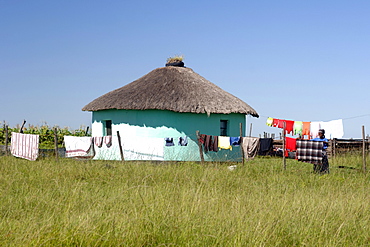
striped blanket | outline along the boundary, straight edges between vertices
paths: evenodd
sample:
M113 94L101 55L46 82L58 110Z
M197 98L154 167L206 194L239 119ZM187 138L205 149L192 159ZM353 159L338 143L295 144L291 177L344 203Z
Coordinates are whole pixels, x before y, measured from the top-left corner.
M12 132L11 139L11 152L13 156L26 159L33 161L37 159L39 152L39 135L29 134L27 134Z
M323 155L323 142L318 141L298 140L296 142L296 157L298 160L315 164L320 164L322 163Z

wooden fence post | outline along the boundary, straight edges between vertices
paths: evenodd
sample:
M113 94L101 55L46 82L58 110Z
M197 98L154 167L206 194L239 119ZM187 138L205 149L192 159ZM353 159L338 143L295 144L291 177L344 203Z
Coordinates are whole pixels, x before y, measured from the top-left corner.
M252 122L250 125L249 137L251 137L252 129Z
M5 155L8 156L8 125L5 125Z
M243 145L243 134L242 123L240 123L240 145L242 157L242 163L244 166L245 162L244 152Z
M121 157L121 160L124 161L124 156L121 143L121 139L119 131L117 131L117 135L119 146L120 153Z
M362 126L362 131L363 147L363 151L362 149L363 153L363 172L366 173L366 151L365 144L366 146L365 141L365 128L366 127Z
M58 138L57 133L57 129L55 126L54 131L54 140L55 154L55 158L57 162L58 160L59 155L58 152Z
M204 163L204 158L202 144L200 142L200 135L198 129L196 132L197 141L199 149L201 161L201 163Z
M283 125L283 134L282 132L283 138L283 167L285 171L286 169L286 159L285 155L286 145L286 133L285 135L286 127L286 123L284 120Z
M333 156L335 160L336 157L336 138L334 138L333 141L332 147L333 151Z
M24 120L20 129L19 133L23 133L23 128L26 122L26 120Z

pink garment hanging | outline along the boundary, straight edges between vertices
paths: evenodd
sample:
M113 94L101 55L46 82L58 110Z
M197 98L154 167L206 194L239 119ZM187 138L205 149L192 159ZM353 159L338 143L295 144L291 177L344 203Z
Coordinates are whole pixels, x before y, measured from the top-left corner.
M104 136L103 139L104 145L105 143L108 148L112 145L112 136Z
M103 144L103 137L94 137L94 143L97 147L101 148Z

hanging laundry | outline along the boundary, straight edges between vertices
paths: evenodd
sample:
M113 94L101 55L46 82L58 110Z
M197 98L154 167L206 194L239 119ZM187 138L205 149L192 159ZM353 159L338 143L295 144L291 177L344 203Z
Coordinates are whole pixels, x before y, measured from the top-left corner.
M105 143L108 148L112 146L112 136L110 135L106 136L104 136L103 139L104 145Z
M277 127L279 128L283 128L284 126L285 120L281 119L279 119Z
M224 136L219 136L218 139L218 147L221 149L227 149L232 150L232 146L230 144L230 137Z
M303 123L302 121L294 121L294 135L302 135Z
M93 137L94 143L97 147L101 148L103 144L103 137Z
M285 152L285 157L288 157L289 156L289 152L295 151L296 149L296 140L295 138L285 137L285 142L286 146L285 150L284 154Z
M179 137L178 145L183 146L187 146L188 144L188 140L187 136L183 137Z
M272 127L278 127L279 123L279 119L275 119L274 117Z
M273 125L273 121L274 119L272 117L268 117L267 122L266 120L266 125L271 127Z
M68 136L64 136L64 140L66 151L66 157L93 157L94 155L93 149L92 146L92 137L84 137Z
M292 133L293 133L293 131L294 121L290 120L282 120L280 119L277 127L283 129L284 127L284 122L285 124L285 130L287 134Z
M293 129L294 123L294 121L290 120L285 120L286 126L286 128L285 129L287 134L293 134L293 131L294 127Z
M198 139L198 140L200 144L204 144L205 142L206 135L204 134L200 134L199 138Z
M230 137L230 145L237 146L241 145L240 144L241 139L239 135L238 137Z
M330 139L335 138L343 138L344 134L343 121L342 119L337 119L339 120L334 120L330 121L331 123L331 128L332 128L329 133L330 133L331 136L329 136Z
M218 141L217 143L218 137L216 136L210 136L210 138L208 146L208 150L210 151L217 152L218 150Z
M260 146L259 143L260 138L252 137L242 137L242 146L244 154L244 156L248 161L248 159L252 159L255 157L258 152Z
M203 150L204 152L213 151L213 146L214 142L211 135L201 134L200 135L198 140L199 142L203 147Z
M212 137L211 135L207 135L205 136L204 151L206 152L211 151L210 148L211 148L213 143Z
M34 161L37 159L39 152L39 135L29 134L24 134L20 133L12 132L11 139L11 154L16 157L23 158L29 160Z
M261 155L266 155L272 148L273 139L271 138L260 138L259 143L260 143L259 148L258 154Z
M164 138L164 139L166 143L166 145L165 143L166 147L170 147L175 146L175 143L173 142L173 138L169 137L168 137Z
M337 138L342 138L344 134L343 128L343 124L342 119L337 119L339 120L333 120L326 122L322 122L320 127L325 130L325 134L326 138L330 139Z
M310 132L310 128L311 122L303 122L302 135L303 136L307 135L309 138L311 134Z
M205 135L204 143L203 144L204 152L207 152L212 151L217 152L218 150L218 138L217 136Z
M322 163L323 153L323 142L319 141L301 140L297 140L296 143L296 156L297 160L314 164L320 164Z
M213 140L212 149L211 151L218 152L218 136L213 136Z
M321 130L321 125L322 121L318 121L314 122L311 122L310 126L311 138L313 139L317 137L318 137L318 132L320 128Z

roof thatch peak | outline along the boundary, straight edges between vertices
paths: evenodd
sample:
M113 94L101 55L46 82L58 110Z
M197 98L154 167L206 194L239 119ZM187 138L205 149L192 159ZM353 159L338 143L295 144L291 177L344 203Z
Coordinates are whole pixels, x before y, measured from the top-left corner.
M165 66L168 67L166 66L171 66L184 67L184 61L183 63L184 56L182 55L178 55L171 57L167 58L167 61Z
M243 101L212 83L189 68L172 66L168 66L155 69L142 77L122 87L112 91L98 98L91 102L82 109L84 111L96 111L110 109L142 110L151 109L168 110L178 112L203 113L211 114L215 113L226 114L234 113L249 114L258 118L258 113L251 107Z

